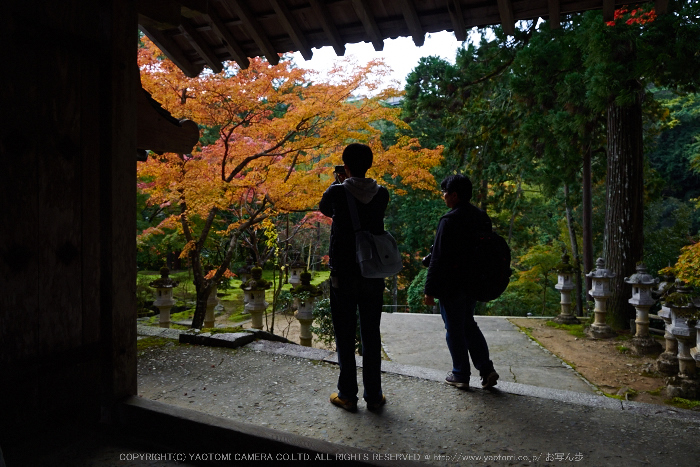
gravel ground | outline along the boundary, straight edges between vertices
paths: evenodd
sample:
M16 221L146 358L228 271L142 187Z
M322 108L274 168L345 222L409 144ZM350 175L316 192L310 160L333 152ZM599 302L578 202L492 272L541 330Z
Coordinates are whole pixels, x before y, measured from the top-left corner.
M388 402L380 413L368 412L362 401L357 413L349 413L330 404L327 399L335 389L338 370L332 363L258 351L245 347L236 350L197 346L169 344L143 351L138 362L139 395L150 399L262 426L363 449L382 459L396 460L399 466L401 459L419 460L430 465L559 465L572 462L582 465L600 466L657 465L696 466L700 455L697 440L700 435L700 422L657 416L643 416L626 411L580 405L497 391L459 390L443 383L389 373L383 374L383 388ZM222 441L222 453L227 448ZM361 393L361 374L358 369Z

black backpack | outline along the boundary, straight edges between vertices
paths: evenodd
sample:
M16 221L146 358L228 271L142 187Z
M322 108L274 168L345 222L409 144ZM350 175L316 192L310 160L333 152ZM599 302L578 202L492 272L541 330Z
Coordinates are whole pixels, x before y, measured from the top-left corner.
M496 299L504 292L508 285L512 271L510 267L511 259L510 249L505 239L495 232L491 231L473 233L473 243L469 253L466 285L469 296L481 302L486 302Z

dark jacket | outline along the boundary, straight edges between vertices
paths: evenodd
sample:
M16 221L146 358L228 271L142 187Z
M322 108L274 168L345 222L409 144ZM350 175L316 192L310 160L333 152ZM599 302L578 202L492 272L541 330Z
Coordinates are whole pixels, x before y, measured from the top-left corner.
M343 275L347 274L360 275L360 268L356 261L355 235L348 207L348 203L345 192L347 187L355 198L361 227L362 230L368 230L374 234L380 234L384 232L384 215L389 199L389 194L387 189L379 185L372 179L352 177L347 179L341 184L334 183L325 191L319 204L320 211L325 215L333 219L331 230L329 258L332 275Z
M462 203L451 210L440 219L433 246L425 286L425 294L438 298L451 295L464 288L463 284L469 267L470 248L474 245L473 236L478 232L491 231L492 227L490 219L486 213L470 203Z

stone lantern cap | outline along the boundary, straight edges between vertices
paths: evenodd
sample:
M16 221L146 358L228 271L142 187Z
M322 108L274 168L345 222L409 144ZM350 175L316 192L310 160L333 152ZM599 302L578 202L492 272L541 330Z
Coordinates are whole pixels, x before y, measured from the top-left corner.
M596 262L597 268L585 276L592 279L592 287L589 293L592 297L600 299L611 297L612 293L610 289L610 279L614 278L616 274L611 272L603 266L606 264L602 258L598 258Z
M291 295L296 295L307 294L311 297L316 297L322 295L322 292L315 286L310 284L311 278L311 274L308 272L304 272L300 275L301 279L301 283L295 287L290 290Z
M570 258L568 254L562 254L562 261L555 266L555 270L560 274L574 274L575 269L569 262Z
M149 283L149 285L154 288L173 288L179 285L179 281L169 278L169 270L166 266L160 269L161 277Z
M693 298L690 292L690 288L685 285L681 280L677 279L675 284L676 292L672 293L665 297L663 304L667 307L671 309L674 314L679 317L691 319L698 319L698 308L695 306Z
M288 266L291 270L292 268L296 269L305 269L306 267L306 263L303 263L305 262L299 260L295 260L295 261L289 264Z
M633 286L632 291L632 298L627 301L634 306L652 306L656 301L652 296L652 289L660 280L648 274L646 266L642 263L638 263L636 268L637 272L628 278L626 276L623 281Z
M652 291L657 298L661 298L675 291L674 287L675 285L675 277L671 271L670 272L670 268L665 268L659 271L660 277L661 275L661 280L658 285L658 288Z
M643 263L639 263L636 267L637 272L628 278L624 278L624 281L628 284L640 286L648 286L649 288L659 283L659 279L654 277L647 272L647 267Z
M251 278L245 282L241 284L240 288L245 291L262 290L266 290L272 287L272 283L262 278L262 268L258 267L253 267L251 270Z
M237 271L238 275L241 276L246 275L251 273L251 269L253 268L253 260L251 257L247 257L246 260L246 265L241 267Z
M575 268L569 263L569 257L567 254L563 254L561 263L560 263L555 266L555 269L558 274L558 282L554 288L563 292L573 290L574 286L572 280L572 276L575 272Z
M605 262L603 258L598 258L596 262L597 267L585 276L594 279L610 279L615 278L616 274L611 272L607 269L605 269Z

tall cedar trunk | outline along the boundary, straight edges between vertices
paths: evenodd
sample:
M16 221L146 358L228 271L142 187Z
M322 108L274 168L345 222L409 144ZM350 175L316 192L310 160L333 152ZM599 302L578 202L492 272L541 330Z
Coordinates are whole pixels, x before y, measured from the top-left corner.
M567 224L569 232L573 262L575 272L576 302L576 316L582 316L583 305L582 302L582 280L580 266L580 256L577 241L576 232L571 208L568 201L569 195L568 183L564 185L565 197L565 203Z
M622 329L629 327L629 321L634 315L634 308L627 302L631 295L631 286L624 283L624 277L628 277L635 273L636 263L641 260L643 247L643 164L641 95L637 94L636 104L626 107L620 107L614 104L608 105L607 126L607 145L608 151L606 215L604 249L606 267L617 275L611 281L612 296L608 301L608 322L613 328Z
M592 237L592 229L591 220L592 216L591 173L591 164L592 150L590 145L588 149L584 154L582 176L582 241L584 274L588 274L594 268ZM586 277L586 292L587 302L593 299L587 295L591 287L591 279Z

